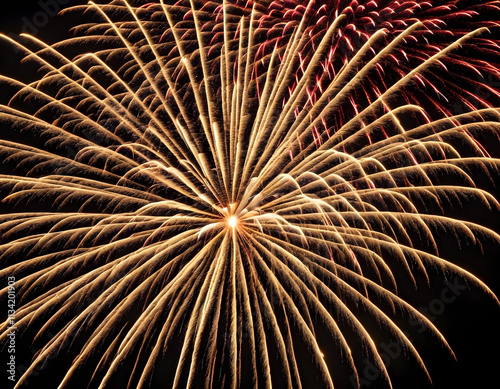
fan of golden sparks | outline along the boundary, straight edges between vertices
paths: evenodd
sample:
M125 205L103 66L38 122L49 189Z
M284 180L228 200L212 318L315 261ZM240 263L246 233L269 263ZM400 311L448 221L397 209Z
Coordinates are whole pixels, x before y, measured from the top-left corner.
M398 295L398 287L428 279L428 272L459 275L497 299L478 278L440 257L434 235L439 229L475 245L486 239L500 241L495 232L472 222L445 217L446 205L473 201L490 210L499 208L493 196L475 187L473 171L481 170L494 179L499 163L477 139L499 131L499 110L480 98L485 91L497 99L498 93L480 80L499 71L478 54L498 57L498 46L486 29L495 25L483 16L498 11L498 1L461 8L456 5L393 1L233 3L186 0L171 5L163 1L139 5L122 1L82 7L102 20L77 27L77 37L51 47L31 36L26 47L11 41L44 71L41 79L28 85L2 76L2 83L16 90L8 106L0 106L2 126L25 137L22 145L13 138L0 141L2 162L13 167L13 174L0 176L3 203L11 210L0 217L2 279L16 277L16 336L34 347L32 360L16 386L35 381L44 368L69 355L69 368L57 372L61 387L156 387L160 381L164 387L299 387L312 377L318 387L333 387L336 382L358 383L364 360L371 360L389 386L391 381L375 333L382 331L401 345L407 356L427 374L425 359L394 319L402 316L422 323L453 354L444 337L428 318ZM8 342L9 321L3 322L1 340ZM69 57L63 53L75 48L83 54Z

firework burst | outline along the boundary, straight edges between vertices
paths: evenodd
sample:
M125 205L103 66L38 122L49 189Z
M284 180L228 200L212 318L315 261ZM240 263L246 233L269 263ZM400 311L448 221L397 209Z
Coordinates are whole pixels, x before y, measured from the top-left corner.
M493 104L500 96L484 79L498 76L498 67L481 56L498 59L499 47L486 30L497 25L484 16L497 13L499 1L476 4L397 2L204 2L190 1L139 4L122 1L79 7L100 20L75 28L78 37L50 46L31 36L21 50L40 66L44 76L29 85L3 76L2 83L16 90L8 105L0 106L0 119L13 136L0 141L0 157L13 173L1 176L1 198L10 211L0 216L2 280L16 277L16 332L36 350L17 387L34 381L56 361L68 357L68 365L56 374L61 387L245 387L302 387L312 380L317 387L358 385L365 360L375 365L388 386L392 378L382 358L378 333L399 343L410 361L428 375L426 362L399 319L410 320L428 329L437 346L454 353L434 323L401 296L400 287L411 283L417 290L430 280L429 272L446 278L460 276L498 302L492 292L477 277L441 257L436 233L445 231L463 244L480 245L488 240L500 245L500 237L492 230L474 222L446 216L446 209L473 201L485 209L498 210L496 198L476 186L476 176L494 181L499 163L480 140L498 137L500 114ZM9 320L1 325L1 338L8 342Z

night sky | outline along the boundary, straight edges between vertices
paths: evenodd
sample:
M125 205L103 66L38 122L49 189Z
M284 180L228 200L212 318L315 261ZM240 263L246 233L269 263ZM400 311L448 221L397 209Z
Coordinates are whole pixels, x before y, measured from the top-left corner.
M458 360L456 364L436 340L429 336L421 342L428 342L429 347L424 356L434 383L434 388L500 388L500 309L481 291L476 288L468 288L463 280L456 279L451 276L448 280L432 279L432 286L415 292L413 288L401 291L402 295L408 295L442 332L454 350ZM31 33L47 42L54 42L62 37L71 36L66 32L76 19L72 17L62 18L48 15L52 6L62 7L56 0L32 1L14 0L2 5L0 12L0 32L12 36L24 31ZM442 245L442 253L444 257L470 271L490 286L493 292L500 296L500 248L492 243L483 247L484 255L478 248L464 247L458 250L456 240L444 233L436 238ZM1 41L0 46L0 73L25 80L33 79L34 69L29 66L22 67L18 64L22 56L12 48L12 44ZM403 355L389 356L389 370L394 380L394 388L413 388L424 387L422 373L417 370L406 370ZM500 213L477 215L474 206L470 205L468 209L457 211L457 218L462 214L478 216L483 224L500 233ZM363 388L378 388L379 378L367 366L365 372L360 372ZM8 385L6 368L7 354L2 352L0 375L2 389L4 381ZM416 337L426 337L417 327L409 322L401 324ZM80 4L85 2L77 1L59 0L67 4ZM0 91L0 98L5 102L6 91ZM485 181L484 185L494 192L493 186ZM497 180L499 187L496 191L497 199L500 192L500 181ZM30 347L21 343L17 347ZM41 388L32 384L33 388Z

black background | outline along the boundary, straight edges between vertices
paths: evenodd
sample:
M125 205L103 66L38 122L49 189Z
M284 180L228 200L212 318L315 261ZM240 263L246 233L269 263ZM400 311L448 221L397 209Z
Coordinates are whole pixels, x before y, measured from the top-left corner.
M445 305L445 310L438 315L432 315L434 324L442 331L457 355L456 364L435 341L429 340L429 351L425 353L428 366L436 388L500 388L500 311L497 305L481 291L473 287L460 295L454 302ZM0 10L0 32L12 37L24 31L32 34L50 44L70 35L67 30L77 21L75 16L60 17L52 16L47 17L47 23L40 23L45 20L41 13L48 14L39 3L44 1L30 1L16 0L3 3ZM457 249L457 242L450 236L444 233L436 237L444 249L444 254L448 259L469 270L488 285L500 297L500 254L498 245L491 244L484 247L484 255L477 249L467 248ZM12 44L2 41L0 45L0 73L20 79L30 79L34 78L33 67L20 67L21 53L13 48ZM398 360L391 361L390 371L395 379L394 388L411 388L420 386L421 373L400 369ZM441 291L447 287L442 279L434 279L432 288L417 292L416 301L421 298L421 308L425 309L433 298L439 298ZM488 226L500 233L500 213L494 212L481 216ZM7 373L5 367L6 358L2 355L0 373L1 382L6 382ZM471 204L468 209L457 211L457 218L463 213L474 214L477 210ZM377 379L364 383L366 388L377 388ZM64 7L85 3L81 1L69 1ZM415 294L414 289L410 288L402 294ZM57 1L46 0L44 3L50 2L61 7ZM497 199L500 191L496 189ZM414 375L420 378L414 379Z

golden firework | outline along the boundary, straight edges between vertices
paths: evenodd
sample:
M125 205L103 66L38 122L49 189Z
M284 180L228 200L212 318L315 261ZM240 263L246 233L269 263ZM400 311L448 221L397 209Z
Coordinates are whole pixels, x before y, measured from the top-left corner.
M77 28L79 37L51 46L29 35L29 47L18 45L45 72L39 80L28 85L5 77L1 80L17 90L9 105L0 106L0 121L13 132L20 131L29 141L0 140L2 159L16 166L12 174L0 176L4 203L13 211L0 216L2 280L15 276L17 296L16 329L37 351L16 386L34 380L56 358L71 357L68 368L56 374L61 387L72 387L83 380L91 387L300 387L312 380L319 387L333 387L334 382L359 384L364 359L371 360L389 385L391 380L377 337L380 331L393 340L428 374L420 351L397 321L402 316L426 326L453 355L444 336L427 317L398 294L401 285L429 282L429 271L445 276L456 275L479 287L498 303L494 294L477 277L441 257L435 231L443 230L470 244L500 239L495 231L474 222L445 216L446 205L472 201L489 210L500 207L494 196L476 187L473 172L481 168L493 180L500 164L477 139L483 134L498 134L500 111L471 89L489 90L496 100L498 92L480 80L453 78L462 72L497 74L498 68L473 56L465 60L455 53L464 49L499 51L495 41L483 37L492 23L479 19L476 30L446 28L448 18L471 17L499 6L496 1L472 9L444 10L431 4L370 2L347 6L294 2L220 3L189 1L167 4L162 1L139 6L120 1L83 7L103 20ZM64 53L84 42L97 45L97 50L70 57ZM1 339L7 341L11 326L8 319L1 325ZM466 109L454 113L453 102ZM381 21L392 11L391 21Z

